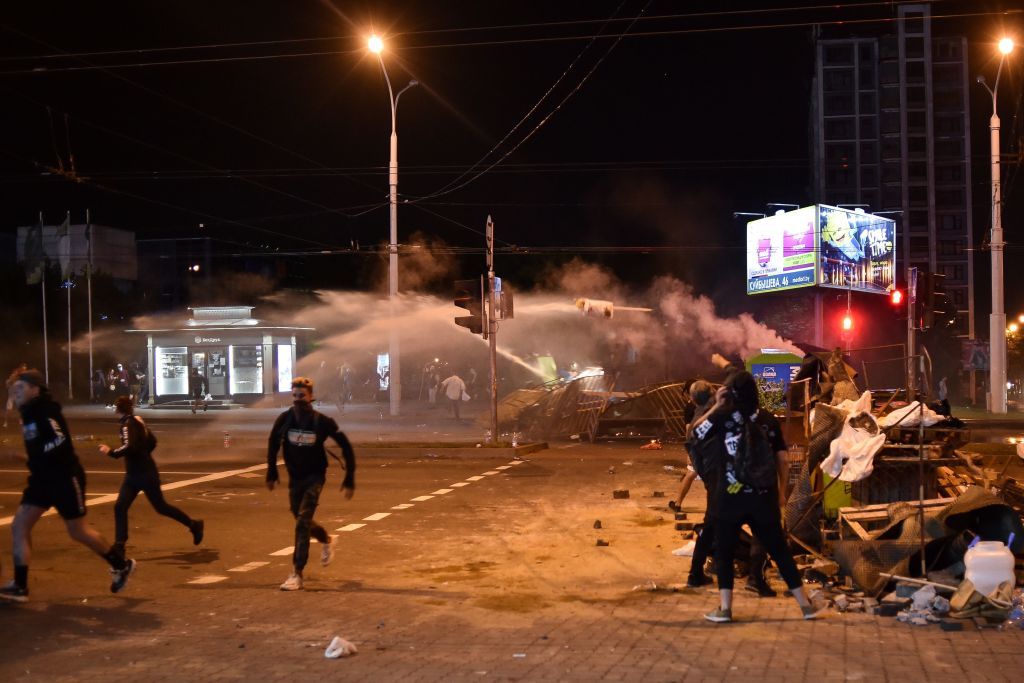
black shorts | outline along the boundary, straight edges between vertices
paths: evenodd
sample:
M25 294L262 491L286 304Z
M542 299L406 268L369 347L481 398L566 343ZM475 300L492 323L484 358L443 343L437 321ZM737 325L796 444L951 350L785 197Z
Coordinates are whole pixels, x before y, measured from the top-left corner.
M23 492L21 504L30 505L47 509L53 506L64 520L71 520L84 517L86 513L85 499L86 479L84 470L80 467L65 476L49 476L45 478L41 478L36 475L30 475L27 488Z

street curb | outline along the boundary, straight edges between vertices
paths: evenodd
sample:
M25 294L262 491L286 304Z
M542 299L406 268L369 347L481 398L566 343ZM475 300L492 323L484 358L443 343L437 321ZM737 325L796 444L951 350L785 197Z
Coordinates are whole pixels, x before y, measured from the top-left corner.
M442 445L428 447L418 446L403 446L399 445L377 446L371 443L364 444L356 443L353 447L358 457L391 456L442 458L478 458L482 457L510 459L539 452L548 449L548 444L544 442L537 442L514 447L480 447L461 445L446 446Z

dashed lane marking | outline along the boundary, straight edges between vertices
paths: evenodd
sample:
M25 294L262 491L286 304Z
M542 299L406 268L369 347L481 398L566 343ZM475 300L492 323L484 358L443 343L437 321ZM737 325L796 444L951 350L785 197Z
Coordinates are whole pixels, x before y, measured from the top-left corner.
M440 495L444 495L453 491L453 489L449 488L444 488L433 492L432 493L431 495L439 496Z
M378 521L383 519L393 514L389 512L381 512L379 513L375 513L363 518L363 521Z
M431 499L435 496L429 495L422 495L424 496L420 496L409 499L412 501L419 502L423 502Z
M349 532L357 530L367 525L359 523L352 523L336 529L336 531L343 532Z
M483 476L478 475L474 475L476 476L466 477L467 481L474 482L483 479Z
M399 504L391 507L393 508L390 509L397 510L402 510L414 507L414 504L404 503L403 504Z
M254 561L226 570L229 572L248 572L270 564L269 562L263 561Z
M523 464L524 461L520 460L509 461L509 465L514 466L518 465Z
M448 485L452 488L459 488L467 486L471 483L469 482L457 482L459 483L455 483Z
M499 466L495 468L495 469L500 471L510 469L510 465L502 465L504 466Z
M483 472L483 476L488 476L495 475L499 474L499 472L494 470Z
M203 585L217 583L228 579L230 577L217 575L203 575L188 581L187 583L193 585Z
M294 550L294 546L288 546L290 547L283 548L277 551L273 552L268 555L272 556L285 556L293 554Z

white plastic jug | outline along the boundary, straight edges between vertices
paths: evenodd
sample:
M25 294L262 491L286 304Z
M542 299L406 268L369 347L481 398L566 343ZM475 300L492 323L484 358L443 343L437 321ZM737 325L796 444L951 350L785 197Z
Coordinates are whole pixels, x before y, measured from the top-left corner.
M1002 581L1015 581L1014 570L1014 556L1008 547L999 541L980 541L966 551L964 558L966 569L965 578L971 580L975 587L975 590L983 595L989 595Z

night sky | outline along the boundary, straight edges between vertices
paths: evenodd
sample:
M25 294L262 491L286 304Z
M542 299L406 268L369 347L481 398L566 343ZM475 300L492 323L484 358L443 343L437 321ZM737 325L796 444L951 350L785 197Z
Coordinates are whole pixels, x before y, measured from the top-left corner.
M0 112L4 133L0 141L1 231L30 223L40 209L53 224L69 209L78 223L89 207L96 222L137 231L138 237L209 236L222 248L239 253L379 246L387 237L386 176L390 115L385 82L364 41L374 31L388 42L384 58L396 91L414 77L422 85L403 94L398 118L400 171L400 243L420 234L437 246L480 247L485 217L494 215L499 246L511 244L547 250L538 257L517 256L519 271L530 272L526 260L561 258L557 248L658 247L652 254L592 254L635 282L666 272L692 282L698 290L742 303L742 222L733 211L764 211L767 202L809 205L809 98L814 67L813 22L829 35L875 30L896 14L895 2L853 3L816 8L813 3L590 0L583 2L259 2L18 2L0 21ZM972 73L995 71L987 53L1004 26L1021 26L1021 15L998 15L1016 2L934 2L934 32L969 36ZM987 96L979 86L972 86L977 243L987 228ZM1018 62L999 86L1005 151L1017 157L1021 95ZM1005 225L1012 244L1020 219L1021 193L1008 164ZM1019 287L1008 277L1008 310L1024 306ZM985 263L979 263L979 298L987 294ZM67 178L70 151L80 183ZM1007 273L1019 253L1009 250ZM941 19L969 12L987 15ZM47 170L64 165L65 177Z

